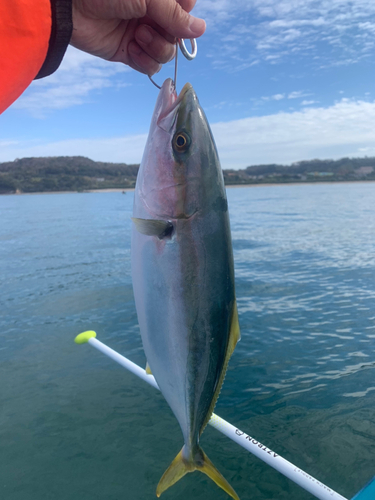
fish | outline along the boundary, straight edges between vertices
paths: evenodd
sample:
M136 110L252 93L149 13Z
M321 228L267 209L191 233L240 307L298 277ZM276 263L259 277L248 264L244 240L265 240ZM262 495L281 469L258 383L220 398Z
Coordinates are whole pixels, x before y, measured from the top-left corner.
M168 78L162 86L157 99L143 156L136 182L134 198L131 251L131 262L134 296L143 346L147 361L146 371L153 374L163 395L179 423L185 444L160 480L155 492L158 497L187 473L197 470L203 472L234 499L240 500L235 491L207 457L200 445L200 437L212 414L222 385L229 360L240 337L234 282L234 267L228 207L222 172L216 147L208 121L191 84L187 82L178 96L172 80Z

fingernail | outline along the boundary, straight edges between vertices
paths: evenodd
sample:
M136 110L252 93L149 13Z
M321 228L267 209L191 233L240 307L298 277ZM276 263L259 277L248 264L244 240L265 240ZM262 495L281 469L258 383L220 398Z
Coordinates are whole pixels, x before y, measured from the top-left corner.
M145 44L149 44L152 42L153 38L153 36L150 30L145 26L141 26L138 30L136 34L136 36L137 40Z
M189 24L189 28L193 35L197 36L201 36L204 33L206 26L205 20L191 16Z

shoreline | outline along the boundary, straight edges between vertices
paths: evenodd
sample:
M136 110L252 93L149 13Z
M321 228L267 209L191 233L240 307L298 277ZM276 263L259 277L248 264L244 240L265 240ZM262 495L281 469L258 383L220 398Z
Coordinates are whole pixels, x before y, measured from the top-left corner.
M231 188L252 187L261 187L280 186L284 186L307 185L331 185L336 184L334 185L341 184L360 184L375 183L375 180L346 180L344 181L320 181L308 182L304 181L298 182L273 183L244 184L240 184L226 185L225 188Z
M299 182L277 183L240 184L235 184L225 185L225 189L238 188L253 188L277 186L311 185L354 184L362 184L375 183L375 180L359 180L357 181L352 180L348 181L326 181L304 182L306 181ZM126 194L127 192L131 192L135 190L135 188L107 188L103 189L93 189L81 191L55 191L33 192L6 193L0 194L0 196L13 196L36 195L68 194L78 194L101 193L109 193L120 192Z

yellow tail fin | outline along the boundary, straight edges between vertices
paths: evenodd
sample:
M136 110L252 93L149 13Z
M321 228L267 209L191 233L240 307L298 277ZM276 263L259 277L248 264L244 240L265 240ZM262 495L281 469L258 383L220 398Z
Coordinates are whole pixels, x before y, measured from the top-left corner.
M203 451L204 450L199 449L199 461L189 461L183 458L183 450L180 451L162 477L157 487L156 494L158 498L162 493L179 480L186 474L193 471L198 470L210 477L216 484L235 500L239 500L238 496L231 486L215 467Z

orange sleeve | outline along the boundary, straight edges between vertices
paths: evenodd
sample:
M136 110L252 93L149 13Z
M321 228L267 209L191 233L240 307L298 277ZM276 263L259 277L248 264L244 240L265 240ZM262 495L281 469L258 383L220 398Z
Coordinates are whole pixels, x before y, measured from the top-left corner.
M47 56L52 25L52 16L50 0L0 0L0 114L18 98L39 72Z

